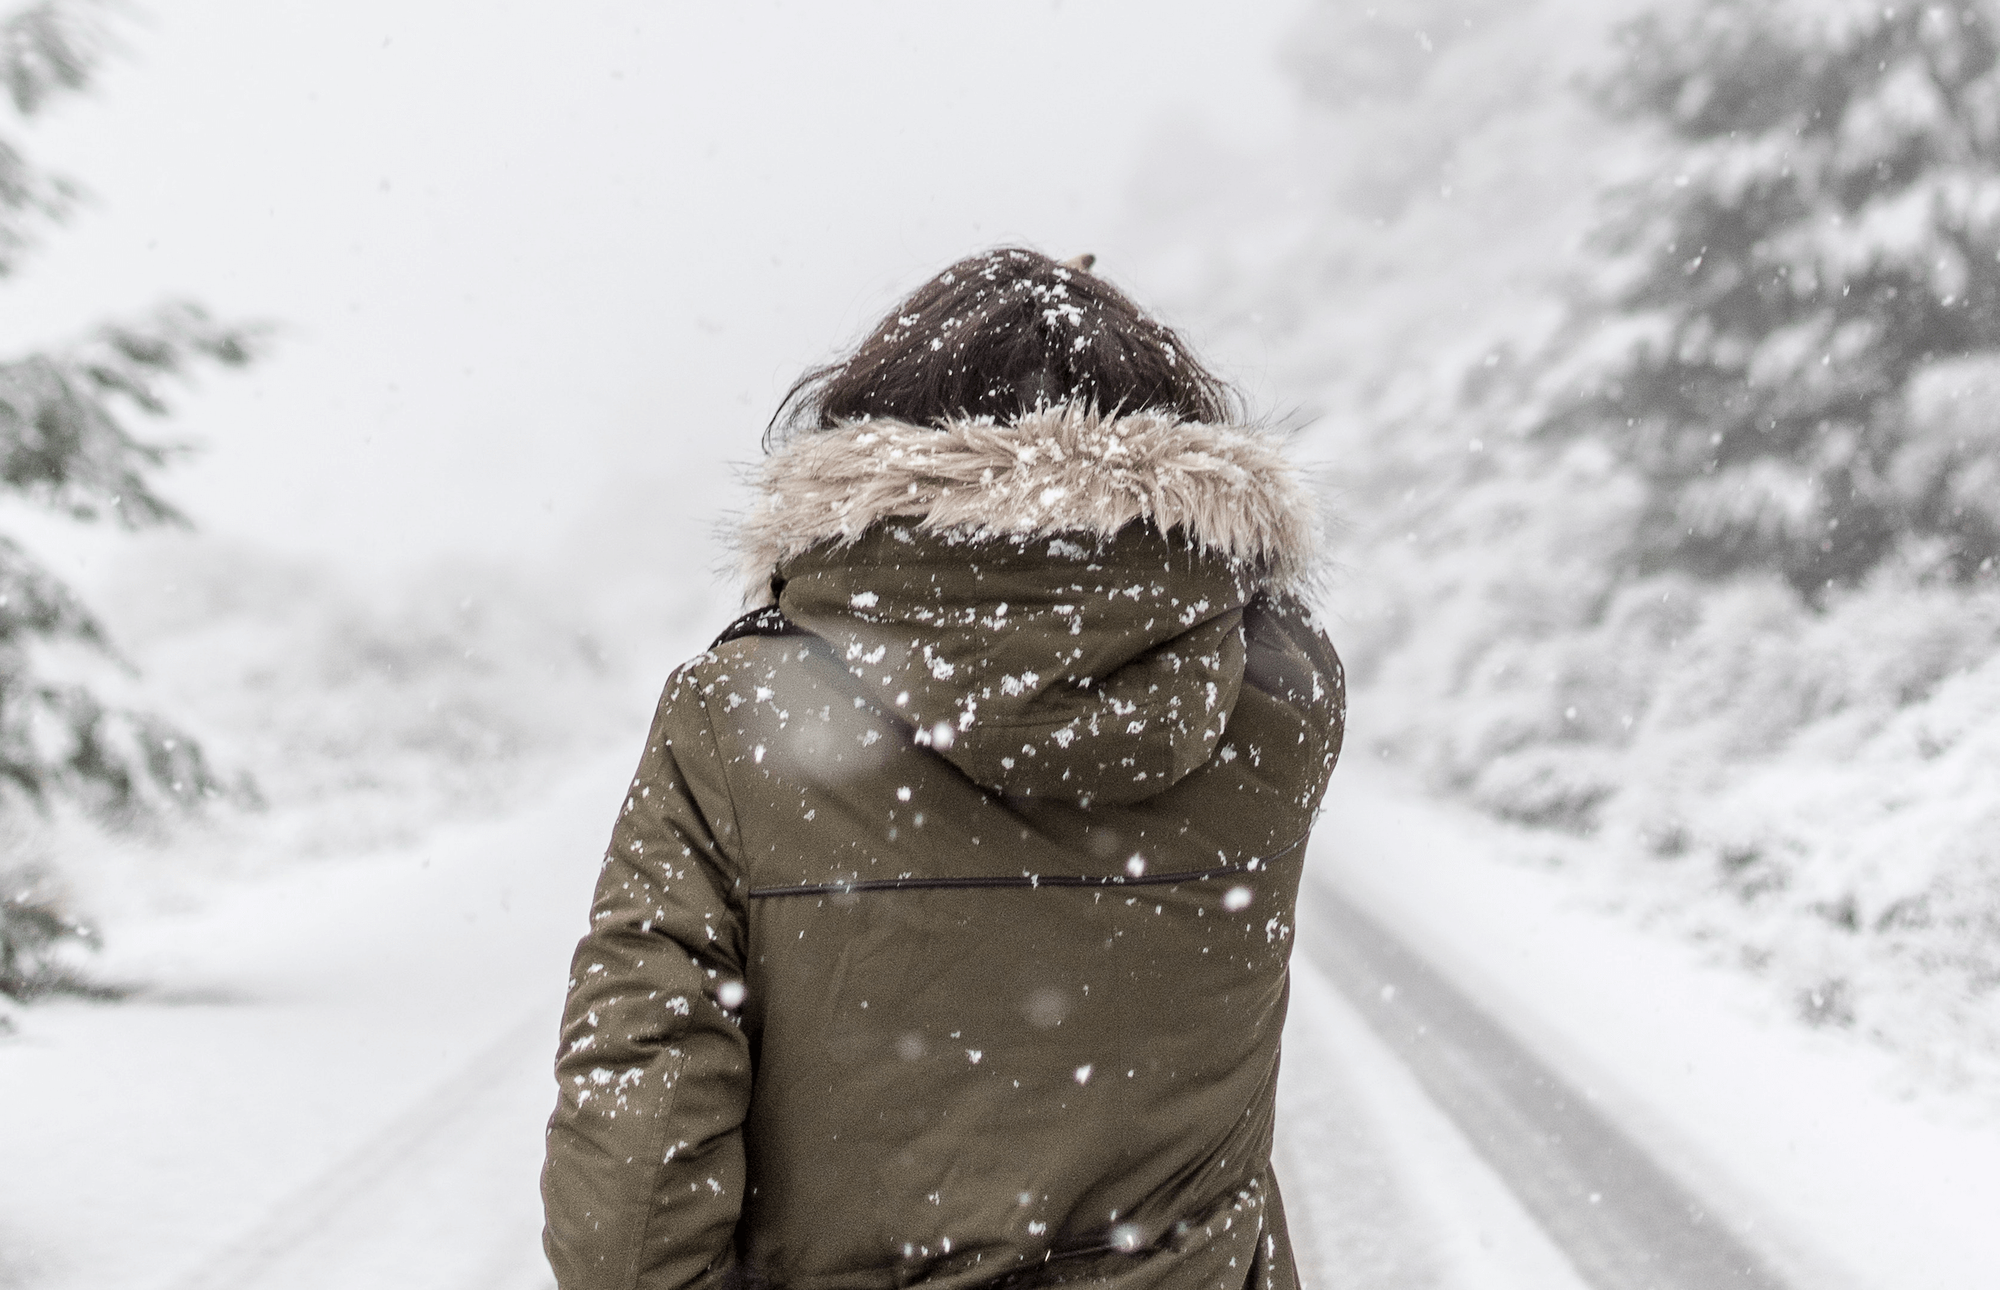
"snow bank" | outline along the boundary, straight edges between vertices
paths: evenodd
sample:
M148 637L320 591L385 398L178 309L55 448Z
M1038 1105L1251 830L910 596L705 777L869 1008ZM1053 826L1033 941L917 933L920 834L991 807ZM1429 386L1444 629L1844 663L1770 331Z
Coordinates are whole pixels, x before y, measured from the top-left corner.
M1373 683L1355 700L1366 750L1416 767L1433 787L1461 794L1501 817L1587 837L1590 845L1550 851L1609 879L1592 885L1611 904L1674 921L1772 981L1804 1022L1860 1029L1920 1057L1937 1073L2000 1087L2000 707L2000 593L1926 586L1893 573L1814 612L1774 579L1707 587L1668 577L1613 582L1583 605L1534 594L1505 576L1466 573L1427 603L1397 605L1408 627L1363 641ZM1439 558L1480 566L1472 551L1447 550Z
M1987 1290L1993 1283L1992 1215L2000 1205L2000 1106L1949 1092L1891 1051L1854 1041L1850 1031L1786 1024L1791 1004L1666 924L1647 929L1603 914L1595 895L1623 883L1613 867L1542 863L1556 851L1590 852L1595 844L1494 822L1426 797L1397 767L1344 766L1330 790L1327 821L1315 836L1299 934L1311 942L1314 899L1322 883L1378 919L1582 1093L1773 1264L1788 1285L1824 1290Z

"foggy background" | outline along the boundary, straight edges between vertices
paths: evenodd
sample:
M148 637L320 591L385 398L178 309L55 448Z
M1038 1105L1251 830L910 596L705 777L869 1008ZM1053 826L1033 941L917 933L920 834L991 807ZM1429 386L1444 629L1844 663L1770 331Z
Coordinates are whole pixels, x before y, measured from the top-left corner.
M26 461L36 354L79 382L115 346L96 329L192 299L221 331L172 332L178 372L125 356L169 410L155 417L115 390L94 395L138 441L192 447L143 477L191 523L121 529L113 485L62 491L1 474L0 670L0 1286L541 1285L533 1183L561 974L611 817L662 681L739 611L727 529L782 391L949 261L999 243L1077 254L1181 331L1309 465L1331 517L1322 621L1351 668L1351 727L1312 867L1560 1071L1794 1286L1986 1287L2000 1258L2000 704L2000 9L1819 0L1272 0L1264 3L343 3L9 4L5 66L38 66L34 31L77 33L88 81L0 120L7 275L0 279L0 458ZM1380 1043L1358 997L1298 958L1278 1160L1309 1286L1610 1287ZM15 180L53 172L81 186L58 218ZM242 366L206 358L235 327L251 349Z
M1012 240L1111 253L1143 148L1194 134L1188 189L1216 182L1199 160L1204 139L1247 141L1273 132L1297 96L1269 59L1299 4L1246 4L1220 22L1200 6L1076 4L906 5L496 5L490 7L223 3L146 6L116 28L122 46L92 96L56 103L32 131L33 153L83 180L92 198L9 284L4 339L14 347L83 329L107 310L192 294L226 318L267 318L281 326L269 359L236 380L203 380L175 424L205 447L173 476L172 490L205 529L377 571L449 552L532 561L570 543L675 547L685 559L715 522L728 463L754 460L760 428L790 380L858 336L902 292L972 248Z

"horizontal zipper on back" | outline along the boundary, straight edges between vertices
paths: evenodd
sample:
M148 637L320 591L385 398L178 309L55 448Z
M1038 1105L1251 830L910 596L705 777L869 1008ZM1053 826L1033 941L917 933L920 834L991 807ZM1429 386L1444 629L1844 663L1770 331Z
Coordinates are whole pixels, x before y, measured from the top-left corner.
M1225 865L1202 870L1140 875L1116 874L1112 875L1034 874L952 877L914 877L843 881L750 889L750 898L845 894L880 891L919 890L956 890L994 888L1110 888L1170 885L1211 880L1222 877L1252 873L1298 849L1307 840L1304 834L1292 843L1266 857L1257 857L1241 865Z

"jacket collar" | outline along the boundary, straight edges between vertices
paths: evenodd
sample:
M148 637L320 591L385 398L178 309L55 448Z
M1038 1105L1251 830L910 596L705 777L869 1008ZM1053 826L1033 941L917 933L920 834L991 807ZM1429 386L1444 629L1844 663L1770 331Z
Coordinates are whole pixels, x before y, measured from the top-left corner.
M757 501L738 534L749 592L756 597L784 562L824 543L847 545L883 519L916 518L919 530L970 537L1026 539L1071 532L1105 539L1141 520L1164 532L1178 528L1196 548L1257 569L1263 579L1285 590L1306 591L1318 572L1320 519L1315 501L1272 433L1249 427L1191 424L1157 412L1110 416L1067 406L1025 415L1009 424L970 418L931 428L890 420L856 422L801 436L770 456L759 471Z

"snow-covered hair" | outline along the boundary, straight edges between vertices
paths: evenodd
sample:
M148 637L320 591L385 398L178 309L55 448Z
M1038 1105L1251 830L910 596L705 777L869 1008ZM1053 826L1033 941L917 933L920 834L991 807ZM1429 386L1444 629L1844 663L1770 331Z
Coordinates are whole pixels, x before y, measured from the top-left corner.
M869 419L890 419L921 426L983 416L1005 423L1038 409L1068 406L1112 412L1158 412L1189 423L1222 424L1240 420L1240 398L1231 387L1204 367L1170 328L1143 313L1125 294L1087 269L1088 258L1060 263L1032 249L1004 247L962 259L918 288L883 319L848 357L804 373L788 392L766 430L767 449L795 435Z

